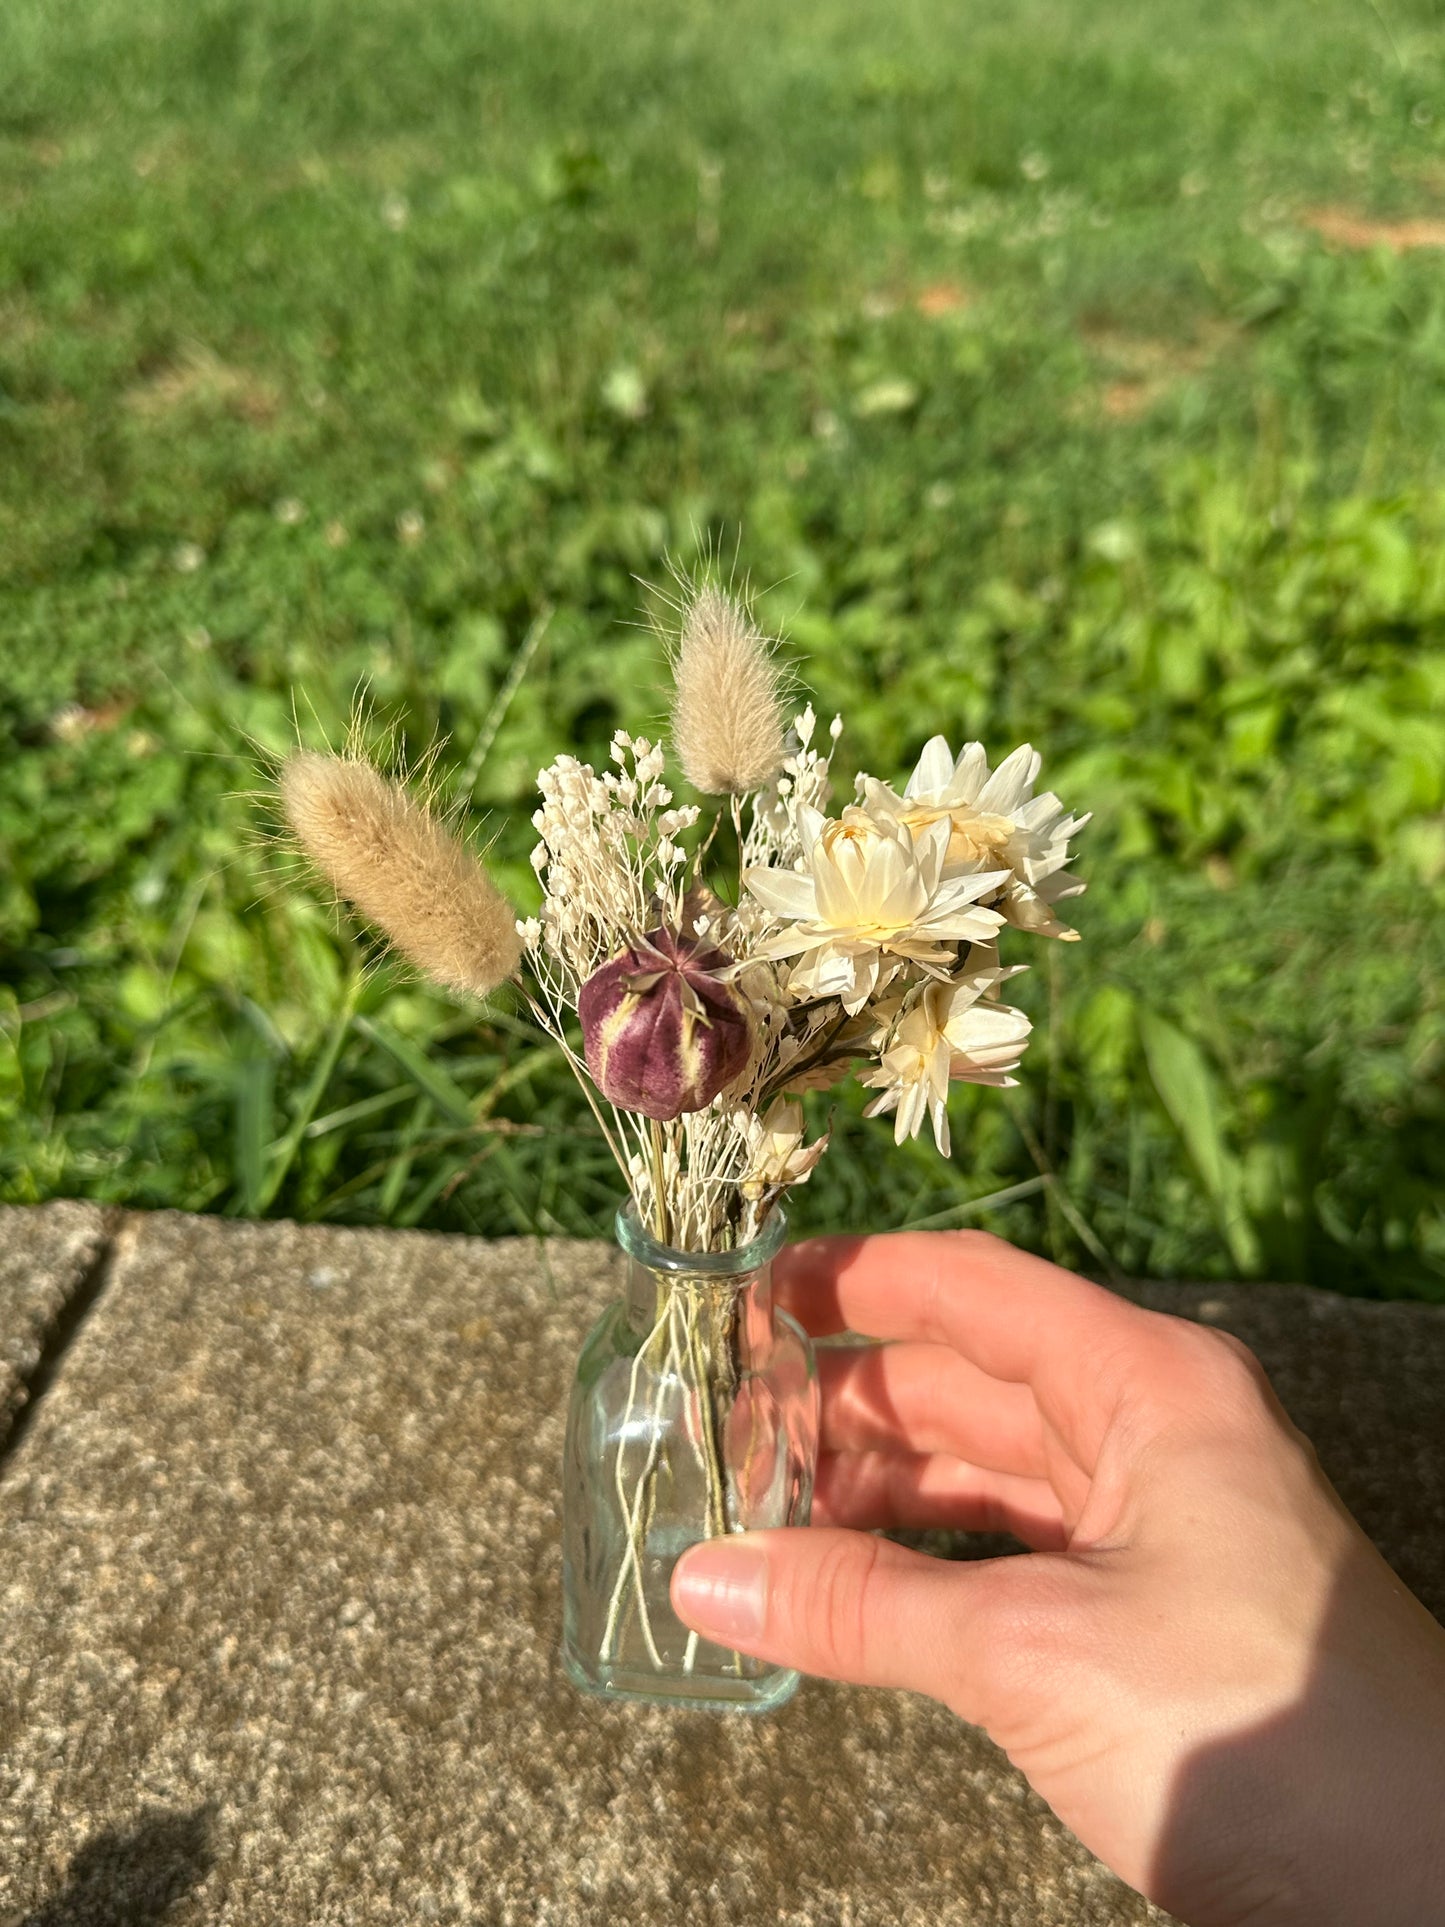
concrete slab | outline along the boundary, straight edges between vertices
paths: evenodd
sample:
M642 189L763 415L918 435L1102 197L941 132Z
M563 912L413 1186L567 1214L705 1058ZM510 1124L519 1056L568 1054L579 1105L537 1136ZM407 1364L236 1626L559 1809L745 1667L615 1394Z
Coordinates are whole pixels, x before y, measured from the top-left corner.
M0 1207L0 1448L27 1399L27 1390L45 1352L47 1340L78 1290L83 1289L105 1248L105 1214L97 1207L82 1203L59 1202L32 1209Z
M143 1219L0 1480L0 1922L211 1924L434 1922L819 1927L1126 1927L1164 1921L1081 1850L985 1740L924 1701L808 1683L783 1713L759 1722L583 1702L560 1677L557 1487L565 1393L582 1332L616 1285L607 1249L162 1217ZM1409 1339L1396 1342L1394 1312L1253 1291L1183 1297L1222 1323L1253 1321L1302 1418L1356 1427L1367 1471L1357 1487L1409 1564L1417 1521L1439 1516L1441 1471L1407 1434L1429 1370L1445 1364L1445 1316L1404 1310ZM1404 1374L1406 1403L1359 1390L1377 1369Z

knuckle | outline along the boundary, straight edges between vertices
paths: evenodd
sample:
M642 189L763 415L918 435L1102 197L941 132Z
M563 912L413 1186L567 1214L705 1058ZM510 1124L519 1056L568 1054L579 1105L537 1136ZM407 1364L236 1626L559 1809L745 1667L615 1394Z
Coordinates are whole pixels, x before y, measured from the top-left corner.
M1154 1356L1153 1383L1162 1400L1159 1410L1174 1422L1183 1419L1194 1429L1202 1428L1212 1436L1252 1431L1263 1424L1276 1425L1281 1415L1277 1399L1264 1368L1249 1347L1231 1333L1181 1319L1169 1319L1166 1337Z
M1231 1333L1208 1327L1195 1326L1202 1364L1221 1390L1244 1404L1256 1404L1268 1390L1268 1380L1259 1359L1244 1342Z
M950 1325L949 1304L961 1278L970 1274L996 1272L1018 1254L1006 1241L981 1230L963 1228L919 1235L928 1239L928 1256L920 1280L919 1316L922 1327L934 1337L947 1339Z
M1263 1382L1265 1377L1263 1368L1256 1354L1244 1341L1231 1332L1215 1331L1213 1335L1237 1365L1243 1368L1253 1382Z
M880 1555L880 1542L866 1535L847 1535L825 1548L801 1607L804 1622L800 1629L817 1671L836 1677L846 1677L866 1669L869 1646L869 1613Z
M1081 1603L1076 1573L1056 1555L1034 1554L1026 1562L1002 1561L992 1584L979 1589L971 1603L971 1638L968 1643L977 1649L972 1672L979 1699L977 1710L967 1715L989 1726L1001 1709L1032 1706L1056 1694L1061 1670L1069 1664L1068 1638L1061 1628L1078 1626Z

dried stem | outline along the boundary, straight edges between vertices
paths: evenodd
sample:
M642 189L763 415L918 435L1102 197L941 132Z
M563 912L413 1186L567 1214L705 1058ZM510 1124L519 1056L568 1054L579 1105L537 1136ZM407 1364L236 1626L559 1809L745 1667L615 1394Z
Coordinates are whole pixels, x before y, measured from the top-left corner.
M654 1232L659 1244L666 1245L669 1241L668 1213L666 1192L665 1147L662 1126L656 1119L650 1121L650 1140L653 1168L653 1206Z

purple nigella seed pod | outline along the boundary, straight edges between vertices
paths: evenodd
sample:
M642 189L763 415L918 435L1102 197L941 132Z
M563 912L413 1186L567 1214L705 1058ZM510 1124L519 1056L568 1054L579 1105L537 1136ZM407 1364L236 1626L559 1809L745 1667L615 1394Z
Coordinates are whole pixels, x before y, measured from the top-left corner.
M747 1067L754 1038L748 1008L739 991L716 975L733 961L723 950L658 928L601 967L583 985L577 999L588 1068L602 1096L620 1108L662 1121L702 1109Z

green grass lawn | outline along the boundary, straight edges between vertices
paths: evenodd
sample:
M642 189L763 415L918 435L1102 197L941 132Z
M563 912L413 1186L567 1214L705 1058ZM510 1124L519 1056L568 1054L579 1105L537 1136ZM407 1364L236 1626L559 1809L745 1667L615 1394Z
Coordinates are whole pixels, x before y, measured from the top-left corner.
M1434 0L1029 4L499 4L478 0L13 0L0 13L0 1193L509 1232L606 1228L617 1183L564 1071L511 1011L459 1012L364 958L324 905L278 877L244 801L262 750L338 734L359 686L415 754L440 733L451 780L469 768L502 880L530 907L531 780L560 747L601 756L613 726L657 720L665 697L643 589L711 541L738 555L824 709L846 715L842 764L901 774L933 731L1041 748L1048 784L1095 819L1080 845L1083 944L1050 950L1019 989L1041 1027L1020 1091L958 1095L952 1165L841 1108L833 1147L795 1214L808 1227L980 1222L1096 1271L1303 1278L1346 1290L1445 1297L1445 921L1445 32Z

